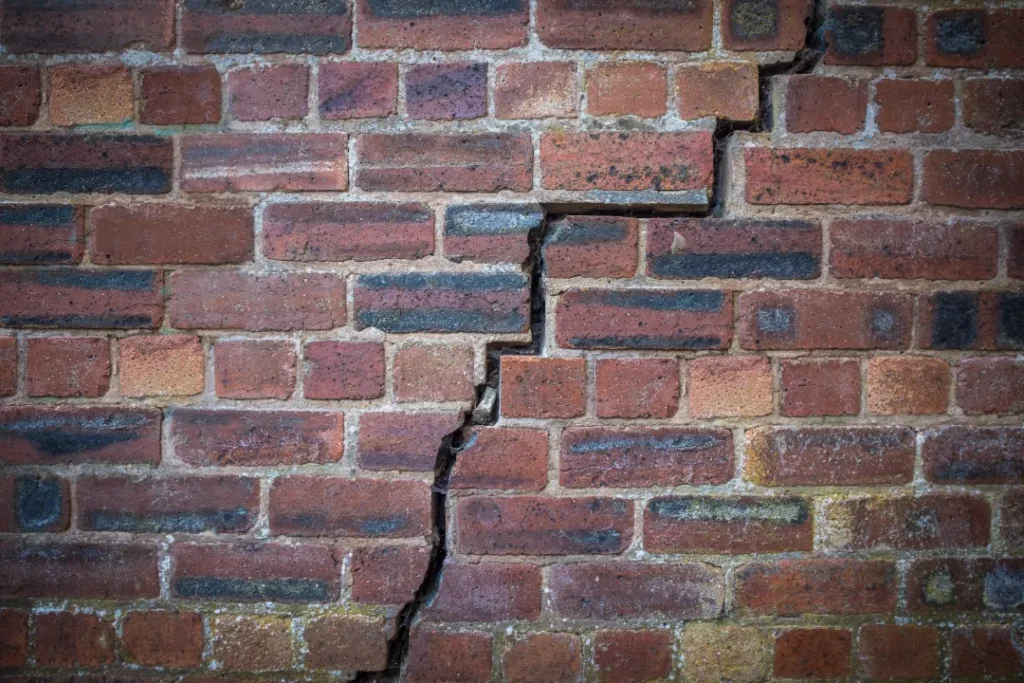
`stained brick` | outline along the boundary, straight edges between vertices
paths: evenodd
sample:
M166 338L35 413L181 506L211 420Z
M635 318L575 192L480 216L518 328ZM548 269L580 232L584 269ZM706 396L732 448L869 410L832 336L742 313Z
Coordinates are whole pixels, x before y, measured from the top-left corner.
M1024 571L1024 563L1020 558L990 559L937 558L915 560L907 572L907 591L909 610L915 614L936 615L955 613L959 615L986 610L1012 610L1018 601L1014 594L1019 590Z
M701 418L741 416L759 416L771 414L773 407L773 382L771 366L768 358L753 356L733 357L707 357L694 359L688 363L688 395L690 417Z
M878 106L876 118L879 127L882 131L901 133L919 132L924 133L938 133L951 129L955 122L954 87L952 80L892 80L880 80L876 85L875 100Z
M839 6L831 8L826 25L826 40L828 46L825 57L826 64L877 66L908 65L915 63L917 53L917 42L916 15L912 8L869 6Z
M384 620L356 616L329 615L311 620L302 631L309 652L304 663L310 668L317 669L360 671L383 671L387 668L389 647Z
M925 432L922 453L924 473L927 480L942 484L1024 484L1024 429L1017 427L992 427L957 425L948 425Z
M943 349L993 349L1014 350L1024 348L1024 296L1015 292L964 292L937 292L920 299L918 329L919 344L922 348Z
M646 118L655 118L665 115L668 86L665 66L647 62L601 62L586 73L587 113L593 116L614 116L631 115Z
M740 566L735 573L735 599L740 611L752 614L784 616L807 614L827 614L844 615L892 612L896 606L897 574L894 563L878 560L831 559L807 559L803 560L782 560L774 562L754 562Z
M236 69L227 75L228 91L228 109L233 118L240 121L268 121L274 119L302 119L308 112L309 70L305 64L276 64Z
M468 683L486 683L492 679L492 637L489 633L471 632L457 632L449 633L416 628L411 632L406 670L407 679L411 683L427 683L447 679Z
M107 393L111 371L109 344L107 338L85 337L47 337L29 339L27 347L28 352L27 369L27 392L29 396L80 397L99 397Z
M1012 414L1024 412L1024 361L1011 357L995 357L991 358L968 358L959 362L956 367L956 404L967 414L973 415L986 414Z
M499 64L495 69L494 104L496 117L500 119L534 119L575 117L577 110L576 65L570 62L527 62Z
M132 75L130 69L117 65L83 64L66 64L50 68L48 74L49 95L48 104L51 124L58 126L70 126L84 124L119 124L132 120L134 111Z
M678 362L674 359L599 359L596 364L595 392L596 396L596 410L598 417L641 418L668 418L677 411L680 392L680 376Z
M747 51L776 50L796 51L803 47L806 39L806 22L810 19L813 8L813 0L726 0L721 9L721 26L724 46L731 50Z
M162 125L218 123L221 118L221 101L222 93L220 73L213 66L168 66L164 67L152 67L141 70L141 98L139 106L140 121L147 124Z
M20 265L74 264L81 261L84 248L84 210L70 205L34 205L6 204L0 206L0 263Z
M395 354L393 380L396 400L400 402L428 402L469 401L475 398L474 373L474 351L470 346L420 344L401 347Z
M4 103L0 113L0 126L30 126L37 120L42 99L40 71L37 67L17 66L5 66L0 69L0 100Z
M189 396L202 393L204 384L205 354L199 337L188 335L147 335L129 337L118 340L120 391L122 396L133 397L158 396Z
M829 503L825 508L823 524L826 545L847 550L868 549L923 550L938 548L975 548L988 546L991 513L988 502L980 497L933 495L916 497L876 497L847 499Z
M122 619L122 655L130 662L147 666L156 666L176 668L199 666L203 657L203 622L200 614L193 612L130 612Z
M852 633L845 629L816 628L806 629L787 629L778 633L775 638L775 653L773 673L776 678L839 678L847 676L850 670L850 661L852 646Z
M543 245L544 265L547 277L556 278L587 277L629 278L635 274L637 266L638 220L629 218L612 216L570 216L551 223Z
M387 604L403 604L412 600L426 575L431 553L430 548L405 546L364 546L354 550L350 572L352 584L351 588L353 600L358 603Z
M54 612L35 615L35 647L34 652L37 663L46 666L69 668L78 666L91 667L113 664L115 660L115 645L117 638L112 619L81 613Z
M927 18L925 55L927 63L933 66L983 68L1022 68L1024 60L1018 48L1020 32L1024 26L1024 12L1013 9L998 9L987 11L980 9L954 9L934 11Z
M867 84L864 80L808 75L786 76L786 128L788 133L804 133L818 131L827 131L850 135L860 131L864 125L868 99Z
M446 207L444 230L444 255L455 262L465 260L487 263L523 263L529 256L529 237L539 230L544 220L544 213L537 204L459 204Z
M757 120L759 105L759 88L758 71L755 64L743 62L710 62L692 66L684 65L676 70L676 85L679 116L684 119L694 119L706 117L744 122Z
M274 53L285 52L323 54L347 52L351 45L352 20L348 5L344 0L326 0L312 4L301 0L250 0L239 6L226 4L217 0L184 0L181 21L182 44L187 52L202 53Z
M0 597L7 599L17 598L66 599L117 599L126 600L158 597L160 593L158 570L158 555L156 546L140 544L60 543L27 543L14 538L0 540L0 574L6 578L0 586Z
M5 48L14 53L85 53L123 50L132 47L142 47L157 51L168 51L172 48L174 32L174 0L147 0L140 2L124 3L119 0L80 1L56 4L40 3L35 0L12 0L5 4L0 30Z
M984 135L1018 135L1024 132L1024 114L1021 113L1024 108L1024 80L999 78L970 79L965 82L962 102L964 123L969 128Z
M931 204L969 208L1013 209L1024 207L1024 151L972 150L940 150L929 151L924 160L922 184L922 199Z
M505 427L477 427L470 432L459 452L451 475L449 484L451 489L491 489L535 491L543 489L547 480L548 454L548 440L546 432L541 430Z
M603 683L625 683L629 681L642 681L668 678L672 665L672 633L665 630L647 630L643 631L598 631L594 637L594 663L597 675L597 680Z
M781 414L790 417L857 415L860 410L861 380L859 363L855 360L824 359L822 360L792 361L786 360L781 363L782 381L782 391Z
M359 463L365 469L386 470L434 471L438 452L445 437L452 433L463 423L463 413L455 411L436 413L367 412L361 415L359 421Z
M296 372L294 346L290 341L256 340L239 340L235 341L219 341L214 347L215 390L218 397L224 398L247 399L270 398L287 399L294 389Z
M485 63L454 62L438 64L420 64L411 66L404 74L406 112L409 118L431 120L458 120L479 118L487 114L487 67Z
M0 514L0 528L9 533L57 532L68 530L71 513L71 487L66 479L27 474L20 476L3 477L0 481L0 488L4 494L4 509Z
M677 0L653 6L637 0L618 2L610 0L584 0L578 3L567 0L540 0L537 7L537 31L542 42L549 47L577 49L616 50L672 50L696 52L710 49L712 39L713 7L710 1L682 2Z
M512 683L572 683L577 680L582 669L582 645L579 637L573 634L561 633L531 633L508 643L503 654L503 672L506 680Z
M488 0L470 3L453 2L449 0L430 0L412 5L389 2L385 0L356 0L359 29L358 40L360 47L379 48L409 48L423 50L503 49L525 45L527 41L528 3L523 0Z
M502 417L566 418L582 416L586 410L586 370L584 358L542 358L505 355L501 359L500 404Z
M383 396L385 377L385 362L383 345L378 342L357 342L315 341L307 344L304 349L305 370L304 383L304 397L311 399L371 399Z
M398 77L398 65L391 63L374 62L370 63L347 63L322 63L319 68L319 108L320 118L326 120L337 120L386 117L397 113Z
M859 643L857 660L861 672L872 679L933 679L939 675L938 653L939 633L934 627L905 625L879 625L862 625L858 637Z
M345 190L348 184L347 135L343 133L220 133L220 134L186 135L181 138L181 188L190 192L231 192Z
M869 412L880 415L919 414L944 414L947 409L950 379L947 361L938 358L905 356L887 356L870 359L867 366L867 407Z
M6 447L0 451L0 461L9 464L55 464L92 462L118 464L142 463L155 464L160 461L160 411L142 408L29 406L0 408L0 436Z
M450 562L444 567L437 593L423 614L424 619L448 622L486 622L516 620L533 620L541 615L541 577L539 567L533 565L511 564L458 564Z

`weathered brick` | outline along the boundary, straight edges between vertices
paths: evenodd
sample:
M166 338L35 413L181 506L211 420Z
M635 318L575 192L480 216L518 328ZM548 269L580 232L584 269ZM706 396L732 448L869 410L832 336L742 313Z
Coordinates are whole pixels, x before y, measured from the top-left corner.
M352 600L359 603L386 604L403 604L411 601L426 575L431 553L430 548L405 546L365 546L354 549L350 571Z
M504 678L511 683L573 683L578 680L582 667L582 645L578 635L564 633L530 633L508 643L503 653L503 668Z
M544 489L547 479L548 455L548 434L540 430L505 427L477 427L470 432L459 452L451 474L449 485L451 489L490 489L536 491Z
M119 464L157 464L160 460L160 411L142 408L25 406L0 408L0 438L6 446L0 450L0 460L6 464L56 464L89 462Z
M19 356L17 339L12 336L0 336L0 396L11 396L16 393L18 381L18 356Z
M1024 132L1024 79L989 78L970 79L965 82L962 100L964 123L967 127L979 133L987 135L1018 135Z
M224 671L282 671L294 668L295 650L293 639L293 619L287 616L275 616L229 615L210 618L211 646L211 656Z
M931 204L969 208L1012 209L1024 208L1024 151L978 150L940 150L929 151L924 159L922 185L922 199Z
M347 52L351 45L352 20L348 5L344 0L328 0L312 3L301 0L250 0L241 5L226 4L217 0L185 0L182 10L181 23L182 44L187 52L202 53L277 53L281 52L308 53L320 55Z
M569 216L551 223L543 245L544 267L549 278L589 277L628 278L634 276L637 267L638 221L632 218L613 216Z
M813 524L811 508L807 500L795 498L777 498L739 497L719 498L689 496L653 498L646 506L644 516L644 549L653 552L684 553L737 553L811 551L813 543Z
M852 635L849 630L828 628L796 628L779 631L775 637L775 650L773 674L776 678L841 678L849 675L852 644Z
M467 683L486 683L492 679L492 637L489 633L471 632L458 632L448 633L415 628L410 636L406 673L409 683L430 683L445 679Z
M260 66L237 68L227 74L228 96L228 110L233 118L240 121L269 121L273 119L302 119L308 112L309 70L305 64L274 64Z
M168 66L144 68L140 72L141 84L139 109L140 121L145 124L158 125L198 124L218 123L221 119L221 103L222 91L220 74L214 66Z
M992 414L1014 414L1024 412L1024 361L1013 357L995 357L991 358L969 358L961 360L956 367L956 404L968 415Z
M855 360L843 359L825 359L821 360L785 360L781 362L782 391L781 414L790 417L857 415L860 410L861 380L859 363Z
M309 652L305 660L306 666L315 669L362 671L384 671L388 663L388 642L383 619L341 615L329 615L309 620L302 632Z
M410 48L420 50L504 49L525 45L527 41L528 3L523 0L485 0L478 2L465 3L448 0L430 0L411 5L380 0L356 0L359 28L359 47L378 48Z
M756 64L744 62L708 62L701 64L680 66L676 72L676 85L679 116L684 119L696 119L706 117L744 122L757 120L759 108L759 91L758 70Z
M465 260L486 263L523 263L529 256L529 237L539 230L544 220L544 213L537 204L459 204L446 207L444 229L444 254L446 258L459 262Z
M172 171L172 140L168 137L111 134L93 135L61 135L35 133L19 135L6 135L0 138L0 190L15 194L30 194L59 192L149 194L163 194L170 191Z
M747 51L777 50L796 51L804 47L806 39L806 22L810 19L813 8L813 0L726 0L721 7L721 27L724 46L730 50Z
M324 120L337 120L385 117L395 114L397 110L398 80L398 64L380 62L360 63L345 62L341 63L322 63L319 68L318 86L320 118Z
M204 384L204 351L199 337L188 335L145 335L118 339L120 391L123 396L132 397L159 396L188 396L202 393Z
M345 479L333 477L296 475L276 479L270 491L269 522L271 534L294 536L341 536L375 538L392 538L426 536L431 532L431 498L429 486L421 482L362 479Z
M890 561L843 559L808 559L749 563L738 567L735 576L735 601L742 613L783 616L806 614L833 614L840 615L882 613L891 613L896 607L897 573L895 565Z
M888 79L879 81L876 85L875 101L878 107L876 118L879 128L883 131L901 133L919 132L924 133L938 133L951 129L955 122L954 87L952 80L905 80Z
M859 644L857 659L861 674L873 679L935 679L939 674L938 656L939 632L934 627L905 625L887 625L862 625L858 637Z
M27 347L27 392L29 396L80 397L99 397L105 395L108 389L111 370L109 343L106 338L88 337L48 337L29 339Z
M718 683L723 680L745 683L755 683L766 679L772 656L771 645L768 634L757 628L718 625L707 623L694 623L687 626L682 635L681 644L685 667L686 680L692 683Z
M672 654L673 634L666 630L646 630L642 631L597 631L594 636L594 663L598 680L602 683L627 683L631 681L663 680L670 676L672 665Z
M1017 677L1024 668L1024 656L1020 652L1016 634L1011 626L974 627L964 626L953 629L949 636L949 648L951 653L950 670L954 678L981 677Z
M999 533L1011 548L1019 548L1024 547L1024 491L1011 491L1004 497L1001 509L1001 523Z
M438 451L445 437L459 428L463 421L463 413L455 411L438 413L367 412L359 416L359 465L365 469L379 470L431 471L435 469Z
M698 358L688 362L688 398L691 417L702 418L740 416L760 416L769 414L773 411L772 366L767 358L754 356L733 357L710 357Z
M184 136L180 139L181 155L181 189L190 192L240 192L344 190L348 187L347 133L220 133Z
M668 89L666 68L662 65L648 62L625 62L610 61L599 63L586 72L587 113L593 116L616 116L631 115L646 118L656 118L665 115Z
M292 393L295 383L295 346L289 341L257 340L238 340L234 341L218 341L214 347L215 394L221 398L249 399L268 398L287 399Z
M384 396L385 363L383 343L375 342L315 341L307 343L304 349L305 370L304 379L304 397L311 399L371 399Z
M532 147L530 135L521 133L446 135L409 133L392 135L375 134L361 135L357 138L356 149L358 168L353 184L364 190L415 192L494 192L502 190L529 191L532 186Z
M90 614L63 612L53 612L35 615L35 659L39 665L67 668L78 667L92 667L113 664L115 660L115 645L117 638L112 619L97 616Z
M80 64L66 64L52 67L48 71L49 83L48 105L51 124L58 126L70 126L84 124L119 124L132 120L134 111L132 74L129 69L120 65Z
M160 593L158 570L158 552L155 546L138 544L58 543L28 543L13 538L0 541L0 573L5 579L0 585L0 597L7 599L37 598L46 599L119 599L126 600L158 597Z
M868 100L867 83L863 80L805 74L785 77L786 91L786 130L790 133L802 133L818 131L828 131L849 135L860 131L864 125Z
M530 319L529 282L520 272L496 271L484 273L388 273L357 276L354 289L355 329L373 327L392 333L434 332L441 333L469 332L504 333L521 333L527 331Z
M395 354L393 377L395 398L399 402L427 402L470 401L475 398L474 373L474 350L470 346L418 344L401 347Z
M19 610L1 610L0 615L0 668L16 668L24 665L28 662L29 640L29 613Z
M599 417L642 418L666 418L674 415L678 407L680 391L680 376L678 362L674 359L599 359L596 364L595 392L596 396L596 412Z
M805 221L785 221L707 218L651 219L647 221L647 272L651 277L671 279L742 278L813 279L819 277L822 243L820 224Z
M745 149L746 177L746 200L752 204L798 204L885 205L910 203L912 197L914 181L913 158L907 150L898 149L778 148L757 147Z
M0 531L7 533L57 532L68 530L71 507L71 489L67 480L60 478L27 475L0 477L0 493L3 493L3 508L0 512Z
M989 427L958 425L948 425L925 432L922 453L924 473L927 480L942 484L1024 484L1024 430L1019 427Z
M526 62L500 64L495 68L494 103L496 117L500 119L523 119L568 118L576 116L577 108L576 65L571 62Z
M506 355L501 357L500 408L502 417L568 418L581 416L585 413L587 396L586 383L586 364L584 358L543 358L524 356Z
M1024 13L1018 9L998 9L987 11L980 9L954 9L934 11L928 15L925 54L928 65L947 67L1000 68L1024 68L1024 60L1019 49L1019 35L1024 26Z
M41 3L36 0L12 0L5 4L0 30L5 48L14 53L84 53L114 51L137 47L158 51L168 51L173 47L174 25L174 0L150 0L128 3L119 0L79 1L59 3Z
M202 616L194 612L136 612L127 613L122 620L122 654L127 661L145 666L155 666L175 668L192 667L202 664L204 636Z
M867 407L870 413L881 415L892 415L941 414L946 412L950 385L949 368L945 360L937 358L915 356L884 356L870 359L867 366Z
M89 531L166 534L177 533L237 533L247 531L254 525L259 511L259 483L256 479L221 476L161 478L95 477L79 478L76 488L79 528Z
M710 187L713 167L712 134L706 131L656 133L652 132L595 132L577 133L556 131L541 134L540 159L544 190L651 191L705 191Z
M722 429L652 428L625 428L584 427L567 429L563 432L560 459L560 482L562 486L580 488L607 486L622 487L639 487L720 484L730 480L734 470L732 433Z
M827 48L825 58L826 64L877 66L909 65L915 62L917 55L916 13L910 8L871 6L837 6L830 9L826 25Z
M1016 292L938 292L920 299L919 308L918 333L919 343L922 348L943 349L994 349L1013 350L1024 349L1024 296Z
M915 448L915 433L910 429L898 427L831 427L809 428L765 427L748 430L744 479L763 486L831 486L901 484L910 482L913 476Z
M739 299L742 348L754 350L779 349L901 349L909 346L912 323L912 298L904 293L894 292L888 293L797 290L778 290L745 293Z
M1011 610L1018 606L1020 589L1024 580L1024 562L1020 558L990 559L935 558L915 560L907 572L907 598L910 611L917 614L962 614L987 610Z
M437 593L423 615L424 619L447 622L486 622L516 620L531 620L539 617L541 610L541 581L540 568L534 565L516 564L457 564L449 561L444 567Z
M0 69L0 100L4 104L0 109L0 126L29 126L37 121L42 100L40 72L38 68L25 66L5 66Z
M556 565L552 569L549 586L552 613L559 617L608 620L639 618L650 619L713 619L721 614L724 597L724 579L721 569L705 563L682 563L648 564L637 562L590 562Z
M461 62L450 62L438 64L419 64L411 66L404 74L405 98L406 111L409 118L429 120L458 120L479 118L487 114L487 67L486 63Z
M0 206L0 263L21 265L75 264L81 261L84 248L84 210L70 205L37 205L6 204Z
M622 552L629 546L633 533L633 502L627 500L612 498L555 498L540 496L514 497L472 497L459 500L456 510L457 524L457 546L460 553L473 554L506 555L614 554Z
M618 50L675 50L689 52L701 52L711 47L713 18L713 5L706 0L691 2L674 1L652 5L636 0L621 2L606 0L585 0L578 2L567 0L539 0L537 7L537 31L542 42L549 47L577 49Z
M286 544L249 542L232 544L176 543L173 547L173 574L170 579L172 596L179 598L239 602L286 602L319 603L337 601L340 591L340 559L329 545L294 543Z
M272 465L337 462L341 458L344 447L344 419L341 412L287 411L258 411L194 408L178 408L171 412L171 437L177 458L193 466L232 465Z
M251 275L231 270L201 271L179 271L172 276L168 310L172 326L184 329L241 329L257 331L302 329L306 330L329 329L345 324L345 281L343 277L326 273L286 273L262 275Z
M988 502L984 498L933 494L916 497L903 496L890 498L882 497L856 498L834 501L827 504L822 522L826 546L848 550L868 549L921 550L940 548L975 548L988 546L991 513Z

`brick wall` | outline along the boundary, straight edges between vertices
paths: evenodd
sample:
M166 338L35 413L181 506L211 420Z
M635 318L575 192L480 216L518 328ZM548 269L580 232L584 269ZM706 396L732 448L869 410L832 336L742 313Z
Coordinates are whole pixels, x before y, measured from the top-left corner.
M149 681L261 680L586 681L830 679L1024 679L1024 155L1024 5L1018 2L764 0L3 0L0 29L0 617L0 676L34 680Z

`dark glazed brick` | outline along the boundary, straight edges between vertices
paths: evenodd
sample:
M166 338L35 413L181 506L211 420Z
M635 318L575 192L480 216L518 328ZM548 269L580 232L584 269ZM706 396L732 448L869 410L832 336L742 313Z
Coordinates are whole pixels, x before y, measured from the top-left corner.
M540 0L537 7L537 28L540 39L546 46L559 48L608 50L677 50L689 52L703 51L711 46L713 18L713 4L707 0L668 0L652 3L642 0Z
M544 242L544 267L549 278L592 277L628 278L635 274L637 266L637 252L639 220L613 216L570 216L553 223Z
M30 126L37 120L42 98L40 72L36 67L4 66L0 68L0 126Z
M17 53L37 52L44 53L80 53L114 51L137 47L163 52L172 48L174 31L174 0L6 0L0 27L0 39L9 51Z
M201 53L309 53L318 55L347 52L351 44L352 21L346 0L247 0L237 6L218 0L186 0L183 7L181 27L183 44L186 52Z
M527 44L528 0L426 0L412 3L401 0L356 0L359 25L359 46L374 48L408 48L428 50L503 49Z
M147 124L161 125L217 123L221 118L221 78L216 68L211 66L185 67L170 66L148 68L141 71L141 82L140 121Z
M803 47L806 36L806 24L810 19L814 0L727 0L722 7L722 29L724 45L729 49L745 51L766 50L781 50L794 51Z
M931 300L931 330L930 347L940 349L970 348L975 345L978 334L978 304L976 295L967 292L961 293L950 292L935 294Z
M940 484L1024 484L1024 429L1017 427L982 427L950 425L925 432L922 453L924 473L928 480Z
M160 460L160 427L161 415L158 410L96 407L80 408L62 407L9 407L0 410L0 441L5 445L0 451L0 460L6 464L41 464L46 465L70 463L157 464Z
M49 599L124 599L157 598L161 592L158 571L158 552L155 546L127 544L63 543L27 544L14 539L0 540L0 575L5 578L0 584L0 599L38 598Z
M826 39L828 44L825 61L830 64L879 66L884 65L907 65L915 63L917 51L916 46L917 36L915 12L909 8L869 6L865 7L833 7L826 22Z
M929 22L930 41L934 41L934 47L937 54L937 61L953 58L968 60L982 52L988 40L987 19L985 10L951 10L943 12L937 12L931 15Z
M456 564L450 561L444 567L437 593L423 615L426 621L459 622L485 622L535 619L541 615L541 577L539 568L531 565L499 564Z
M986 349L1017 350L1024 349L1024 295L1013 292L939 292L921 299L919 317L919 343L922 348L947 349Z
M981 68L1024 68L1024 54L1020 49L1020 36L1024 26L1024 10L1008 8L1004 9L953 9L934 11L927 18L926 61L930 66Z
M0 206L0 263L19 265L72 264L81 262L83 250L84 211L80 208L68 205L39 205L5 204Z
M163 194L170 191L172 171L172 142L170 138L139 135L69 135L26 134L4 136L0 141L0 190L15 194L53 193L58 192L150 194Z
M336 120L387 117L397 112L398 66L392 63L375 63L322 63L319 71L319 109L321 120Z
M544 220L544 214L540 206L533 204L478 204L447 206L445 213L445 233L444 248L445 256L453 261L469 260L479 262L494 262L523 263L529 255L528 239L531 233L539 229Z
M67 529L70 519L70 485L64 479L23 476L15 479L14 486L14 501L15 515L19 532L29 532L62 531Z
M455 120L479 118L487 114L487 65L482 63L416 64L405 73L405 88L406 110L409 117L415 119L440 120Z

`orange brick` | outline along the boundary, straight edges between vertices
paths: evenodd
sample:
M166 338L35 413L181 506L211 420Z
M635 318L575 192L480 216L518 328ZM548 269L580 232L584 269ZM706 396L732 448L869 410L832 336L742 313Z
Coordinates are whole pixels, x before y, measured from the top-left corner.
M202 618L199 614L190 612L132 612L125 617L123 623L122 648L128 661L146 666L177 667L191 667L201 665L203 649L203 627Z
M666 113L667 87L667 76L664 67L653 63L635 62L605 62L587 72L586 80L588 113L595 116L633 115L648 118L660 117Z
M444 402L449 401L465 401L473 399L475 395L473 376L474 353L471 347L446 345L411 345L402 348L396 353L394 376L396 399L401 402L414 401Z
M734 357L708 357L696 359L689 363L689 403L691 416L700 418L742 416L760 416L772 413L772 376L770 364L767 358L752 356Z
M292 618L272 616L224 616L213 618L211 626L213 645L213 657L226 671L280 671L292 668L293 657L292 628Z
M120 360L120 387L122 395L132 397L155 396L187 396L202 393L204 381L204 353L199 337L187 335L171 335L167 336L137 336L119 340Z
M880 415L919 414L937 414L946 412L950 381L948 364L942 359L923 357L880 357L869 360L867 372L867 403L869 412Z
M102 123L120 123L131 120L133 116L133 89L131 73L127 68L120 66L82 65L71 64L52 67L49 72L49 107L51 124L62 126Z
M583 415L586 409L585 370L585 359L543 358L515 356L503 356L501 360L500 403L501 415L508 417L577 417Z
M602 359L597 362L596 377L596 408L598 417L642 418L668 418L676 412L680 390L679 369L678 362L673 359Z
M498 65L496 72L494 91L495 115L501 119L530 119L574 117L577 113L576 64L565 62L539 62L535 63L515 63Z
M709 116L736 121L752 121L757 118L759 106L759 87L757 66L752 63L732 63L723 62L680 67L676 75L679 115L685 119L695 119Z

